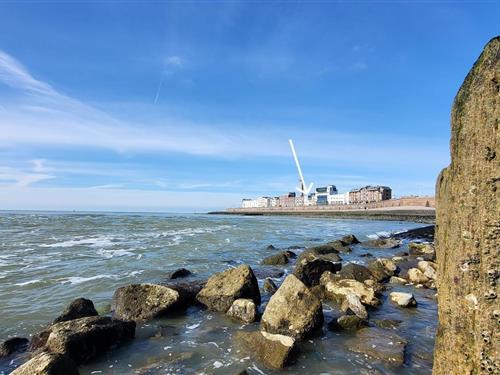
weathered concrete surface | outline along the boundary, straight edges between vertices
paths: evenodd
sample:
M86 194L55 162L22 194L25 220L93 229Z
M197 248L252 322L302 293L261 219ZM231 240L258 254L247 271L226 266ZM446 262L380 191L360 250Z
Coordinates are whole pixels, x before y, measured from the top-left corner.
M454 101L451 117L451 164L441 172L436 185L437 201L436 234L438 303L439 325L436 339L433 375L496 373L500 371L498 359L498 338L495 334L498 328L498 251L500 247L500 211L498 204L500 173L499 127L500 107L500 37L496 37L489 42L467 76Z

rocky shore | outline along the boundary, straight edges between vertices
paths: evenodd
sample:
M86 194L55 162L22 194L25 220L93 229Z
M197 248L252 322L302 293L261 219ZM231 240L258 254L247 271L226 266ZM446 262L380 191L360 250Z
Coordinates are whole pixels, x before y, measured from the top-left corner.
M314 337L324 337L324 332L329 331L346 336L346 349L386 363L395 368L402 366L409 360L407 351L411 338L400 336L397 328L401 321L371 318L387 303L397 309L418 309L421 302L411 291L415 288L436 289L437 268L431 226L387 237L381 237L360 243L355 235L348 235L333 241L304 249L299 246L284 249L268 246L269 256L261 260L262 267L253 267L243 264L214 274L207 280L199 280L184 268L168 275L168 280L158 283L124 285L114 292L110 313L98 314L91 300L80 298L74 300L59 316L29 339L16 337L8 339L0 345L0 357L8 358L26 350L26 362L11 373L17 375L38 374L42 375L77 374L79 366L104 355L109 355L120 346L126 346L136 335L136 327L169 315L183 315L188 308L202 309L208 314L223 314L229 319L241 323L244 329L236 329L232 334L234 350L251 357L261 365L271 369L280 369L293 364L299 364L306 352L302 352L303 344ZM356 254L361 258L370 258L369 249L388 252L392 256L371 258L366 266L342 260L343 254ZM161 367L152 366L134 371L140 374L160 373ZM278 286L276 281L286 272L279 270L286 265L293 267ZM326 306L332 306L336 316L327 319L325 313ZM396 249L408 249L394 254ZM375 369L370 374L378 374Z

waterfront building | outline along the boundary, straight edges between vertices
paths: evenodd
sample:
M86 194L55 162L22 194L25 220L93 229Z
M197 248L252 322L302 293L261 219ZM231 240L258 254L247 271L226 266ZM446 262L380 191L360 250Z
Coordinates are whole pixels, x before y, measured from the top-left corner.
M344 193L334 194L328 196L328 204L333 205L342 205L349 204L349 192Z
M338 194L338 193L337 189L335 185L328 185L324 187L320 187L316 188L315 197L316 195L316 205L328 205L329 203L329 198L330 196Z
M242 208L266 208L270 207L270 202L271 198L267 197L258 197L260 198L252 199L247 199L247 198L242 200Z
M389 187L385 186L366 186L358 189L354 189L349 192L349 202L352 204L361 203L361 204L365 203L378 202L391 199L392 195L392 191Z
M279 207L294 207L296 202L295 197L296 199L296 193L294 192L290 192L290 193L283 195L279 197Z

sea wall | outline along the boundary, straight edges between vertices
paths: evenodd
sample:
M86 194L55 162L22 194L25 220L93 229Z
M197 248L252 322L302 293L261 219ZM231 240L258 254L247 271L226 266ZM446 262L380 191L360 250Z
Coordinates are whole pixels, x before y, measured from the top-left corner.
M498 333L500 310L498 303L498 270L500 242L500 211L498 205L500 173L499 157L500 81L500 37L496 37L489 42L465 79L454 101L451 116L451 164L441 172L437 182L436 243L437 249L439 324L435 348L434 375L447 374L496 374L500 372L498 357L499 340Z

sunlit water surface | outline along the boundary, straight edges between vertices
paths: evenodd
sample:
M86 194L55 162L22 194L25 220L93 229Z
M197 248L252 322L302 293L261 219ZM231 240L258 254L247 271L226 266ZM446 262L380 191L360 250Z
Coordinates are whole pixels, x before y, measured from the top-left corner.
M257 268L261 259L273 253L265 248L270 244L282 248L298 245L304 247L321 243L352 233L363 241L377 234L416 228L422 224L388 221L338 220L326 218L214 216L210 215L49 213L0 213L0 340L14 335L27 337L55 318L69 302L78 297L91 298L99 311L107 313L114 289L125 284L162 281L168 272L184 266L195 273L195 278L204 278L229 267L245 263ZM245 368L249 374L272 373L235 348L232 339L234 331L257 329L258 323L246 326L232 321L223 315L191 307L184 313L138 325L136 339L82 367L81 374L133 374L150 367L150 373L177 373L236 374ZM434 291L398 285L391 290L407 290L413 292L419 304L416 309L398 309L386 300L389 291L384 293L382 307L370 313L370 319L398 319L404 321L395 332L409 341L404 368L394 368L382 362L347 350L344 342L356 333L339 333L328 331L326 325L339 311L324 302L325 324L323 332L300 345L300 354L294 364L283 371L292 374L430 374L432 366L432 354L437 317ZM358 256L368 251L375 256L388 256L405 249L386 250L364 249L356 246L350 255L342 255L344 262L352 261L362 264L368 259ZM0 373L9 373L23 358L19 356L13 360L0 362ZM269 298L263 293L263 309ZM288 274L293 269L291 265L284 268ZM280 284L283 278L274 280Z

